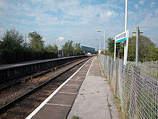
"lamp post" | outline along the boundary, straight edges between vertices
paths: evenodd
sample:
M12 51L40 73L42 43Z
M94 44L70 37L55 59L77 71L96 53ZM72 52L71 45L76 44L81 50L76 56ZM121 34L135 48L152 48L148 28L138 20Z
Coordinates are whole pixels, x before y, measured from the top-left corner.
M58 44L58 50L60 50L60 44ZM56 39L56 41L61 41L58 39Z
M104 54L105 52L105 41L106 43L105 38L105 29L104 32ZM101 30L97 30L97 32L103 32Z
M98 53L100 49L100 38L96 38L94 39L99 40Z

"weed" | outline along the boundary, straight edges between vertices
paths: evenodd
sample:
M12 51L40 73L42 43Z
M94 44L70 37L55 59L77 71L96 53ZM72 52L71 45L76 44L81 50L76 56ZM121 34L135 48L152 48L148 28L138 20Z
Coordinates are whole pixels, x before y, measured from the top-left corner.
M22 80L21 83L25 83L25 80Z
M118 98L115 94L114 96L114 99L116 103L117 108L119 113L119 117L122 119L124 119L124 114L123 116L122 109L121 102L119 98L119 96Z
M122 107L120 106L118 111L121 112L122 111Z
M79 117L74 115L71 119L81 119Z
M111 107L111 105L109 104L106 106Z

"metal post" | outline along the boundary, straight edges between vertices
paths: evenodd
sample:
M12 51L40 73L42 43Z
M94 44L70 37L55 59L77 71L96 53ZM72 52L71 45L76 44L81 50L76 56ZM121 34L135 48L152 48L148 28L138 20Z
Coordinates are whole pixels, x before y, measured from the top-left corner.
M127 56L128 44L128 38L124 43L124 65L128 64L127 63L127 59L126 56L127 58L126 54ZM127 13L128 5L128 0L126 0L125 5L125 32L127 29L127 15L128 11Z
M138 64L138 47L139 35L139 26L136 26L136 67Z
M116 44L115 42L114 49L114 61L116 61Z
M100 43L100 38L96 38L94 39L99 40L99 41L98 44L99 42L98 47L98 52L99 54Z
M125 5L125 32L127 29L127 14L128 4L128 0L126 0Z
M101 51L101 39L99 39L99 48Z
M105 52L105 29L104 31L104 54ZM99 48L101 51L101 41L99 39ZM97 30L97 32L103 32L101 30Z
M105 29L104 31L104 54L105 52Z
M98 44L98 53L99 53L99 48L100 48L100 45ZM99 39L98 39L99 40ZM99 43L99 42L98 42Z

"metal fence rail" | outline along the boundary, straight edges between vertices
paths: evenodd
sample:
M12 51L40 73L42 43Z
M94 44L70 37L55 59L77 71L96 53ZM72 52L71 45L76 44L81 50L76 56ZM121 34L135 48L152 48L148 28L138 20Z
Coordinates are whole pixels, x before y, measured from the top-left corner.
M100 61L105 75L108 80L111 84L115 94L116 95L118 96L121 102L122 110L125 118L134 119L157 119L158 117L158 67L158 62L156 62L138 63L138 67L132 62L128 62L126 68L123 64L123 60L122 59L118 59L114 62L113 58L109 56L99 54L98 57Z

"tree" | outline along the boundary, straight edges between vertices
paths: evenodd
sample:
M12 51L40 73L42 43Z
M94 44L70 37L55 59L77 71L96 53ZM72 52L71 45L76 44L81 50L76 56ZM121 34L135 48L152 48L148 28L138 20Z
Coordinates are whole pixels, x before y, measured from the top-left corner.
M73 41L69 40L70 41L66 42L65 43L62 47L63 52L64 50L64 54L70 56L68 55L73 55L74 51L74 48L72 44L73 44Z
M141 35L139 37L138 55L139 57L138 61L144 62L147 61L153 61L157 60L157 55L158 57L156 45L150 40L151 39L145 36ZM131 37L133 38L129 38L129 42L128 53L128 60L133 61L135 61L136 43L136 37Z
M115 42L113 38L108 38L108 51L112 53L114 52L114 44Z
M108 38L108 52L112 54L113 56L114 50L115 40L112 38ZM117 43L116 46L116 56L118 56L119 54L120 59L122 55L123 57L123 52L124 54L123 49L124 49L123 46L124 44L121 43Z
M7 30L5 34L4 32L4 37L2 37L2 43L0 44L0 48L1 50L12 51L19 49L21 49L24 41L23 38L23 36L19 34L19 31L17 31L14 29L9 30L11 31Z
M42 37L43 38L41 35L34 31L35 32L30 32L29 35L29 39L31 39L30 46L33 50L35 52L43 52L44 50L44 41L42 41Z
M55 43L52 47L50 44L45 47L45 51L50 52L57 53L58 52L58 48L56 44Z
M2 37L2 41L0 45L0 56L1 62L6 63L10 63L17 62L17 60L19 60L22 56L22 51L24 50L23 47L24 42L23 37L24 36L20 35L19 31L18 31L14 29L9 30L11 31L7 30L5 34L4 32L4 37Z
M83 53L82 49L80 45L80 43L75 43L74 46L75 54L82 54Z
M133 38L129 38L128 51L128 61L135 61L135 57L136 53L135 55L136 45L136 41L135 43L136 37L131 37Z

